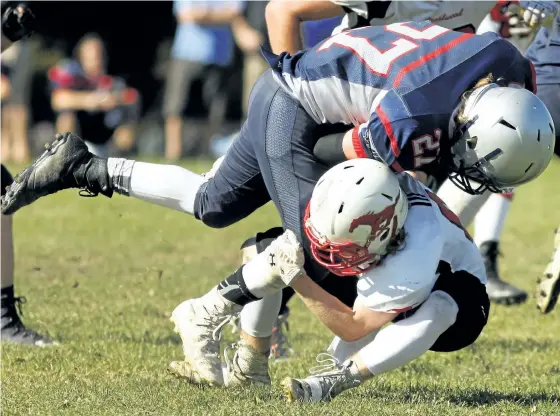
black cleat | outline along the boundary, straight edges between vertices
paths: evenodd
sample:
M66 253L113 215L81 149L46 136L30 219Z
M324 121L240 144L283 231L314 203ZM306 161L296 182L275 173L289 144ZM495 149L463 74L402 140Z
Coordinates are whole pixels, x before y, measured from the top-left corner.
M69 133L57 134L54 143L46 145L46 151L27 168L23 172L16 176L13 183L6 188L6 193L1 200L2 213L6 215L12 214L21 208L30 204L42 197L69 188L81 188L80 196L96 196L100 193L111 198L113 192L111 188L107 168L106 160L96 157L88 151L86 144L76 135Z
M498 243L493 241L482 243L480 251L484 260L488 281L486 287L489 298L494 303L506 305L511 305L524 303L527 299L528 293L500 279L498 272L497 262L497 258L499 254Z
M2 296L1 315L1 332L0 336L2 342L8 342L18 344L43 347L46 346L55 346L59 344L46 336L43 336L32 330L25 327L21 320L20 315L22 315L21 306L27 300L23 297L16 297Z

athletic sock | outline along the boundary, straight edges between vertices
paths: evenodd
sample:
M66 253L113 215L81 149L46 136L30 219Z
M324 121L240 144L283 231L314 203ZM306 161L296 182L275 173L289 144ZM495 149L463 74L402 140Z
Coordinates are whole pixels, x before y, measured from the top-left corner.
M498 242L500 238L511 203L512 194L492 194L479 211L475 217L474 240L477 246L479 247L485 242L491 241Z
M119 158L109 158L107 162L109 174L114 191L127 196L131 196L155 204L194 215L194 208L196 196L200 187L205 181L203 176L192 172L179 166L154 164Z

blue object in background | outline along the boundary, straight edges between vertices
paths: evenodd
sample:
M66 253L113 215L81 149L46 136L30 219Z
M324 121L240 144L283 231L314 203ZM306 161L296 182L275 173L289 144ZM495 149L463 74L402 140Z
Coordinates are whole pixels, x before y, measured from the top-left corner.
M308 21L303 23L303 32L304 46L306 49L314 46L331 35L332 31L341 23L343 16L337 16L337 17L315 21Z

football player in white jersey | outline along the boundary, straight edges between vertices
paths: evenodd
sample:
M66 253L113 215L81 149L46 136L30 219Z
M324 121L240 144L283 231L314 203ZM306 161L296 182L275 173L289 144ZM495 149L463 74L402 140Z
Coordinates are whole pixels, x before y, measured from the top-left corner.
M303 380L289 379L285 385L290 400L327 401L345 389L358 385L366 379L406 364L427 351L455 351L474 343L488 320L489 302L485 288L486 279L484 265L478 250L454 214L430 191L406 173L393 174L383 163L367 159L357 159L334 166L317 182L308 206L304 227L310 240L314 259L343 281L351 276L358 276L358 294L353 308L347 306L311 280L304 272L302 248L294 235L289 230L244 265L242 284L247 291L263 299L246 305L241 313L245 323L241 341L234 348L233 358L226 352L228 368L227 385L269 383L267 345L271 338L257 334L271 332L277 308L276 292L289 285L297 291L309 308L336 336L329 349L329 368ZM198 370L206 357L219 355L219 338L211 336L218 331L227 315L241 308L225 298L214 288L201 298L185 301L174 310L172 317L182 338L187 362L172 362L171 370L191 381L208 382L207 375ZM191 361L196 356L198 368ZM227 284L221 282L221 293ZM390 321L395 325L383 328ZM191 316L189 321L180 317Z

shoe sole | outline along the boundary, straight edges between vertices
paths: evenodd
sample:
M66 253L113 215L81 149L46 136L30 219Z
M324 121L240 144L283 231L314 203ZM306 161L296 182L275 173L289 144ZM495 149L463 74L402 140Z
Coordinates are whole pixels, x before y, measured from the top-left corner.
M296 379L290 378L288 377L283 380L281 384L284 395L288 403L293 403L298 401L302 401L297 398L297 392L300 388Z
M545 296L542 304L539 308L543 314L547 314L551 312L555 307L560 296L560 274L558 274L554 277L551 275L548 276L549 279L554 279L552 284L552 288L548 296Z
M556 239L553 258L549 264L548 264L543 276L544 279L537 281L537 308L544 314L550 313L555 307L560 296L560 238L556 237ZM546 290L543 286L550 286L550 290Z
M13 183L6 188L6 193L3 198L3 202L2 213L5 215L11 215L21 208L21 207L16 210L12 211L9 209L11 205L10 201L13 201L18 195L21 190L27 183L33 171L37 169L45 160L54 155L60 146L66 142L67 138L63 136L50 143L45 145L46 149L33 163L19 174L15 176Z

